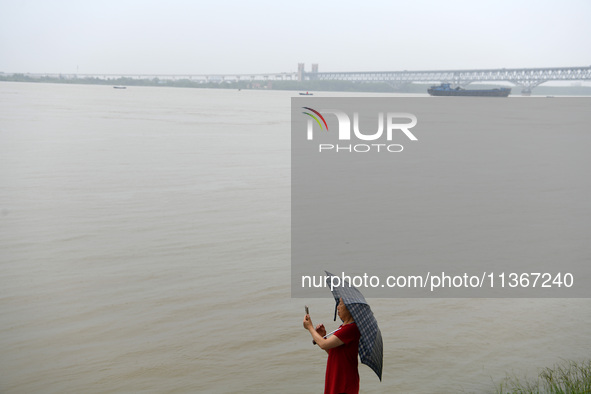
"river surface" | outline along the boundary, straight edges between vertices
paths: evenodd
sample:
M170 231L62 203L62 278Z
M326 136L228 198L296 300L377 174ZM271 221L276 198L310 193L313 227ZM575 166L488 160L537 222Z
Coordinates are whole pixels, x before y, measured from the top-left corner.
M323 392L326 353L312 346L309 334L302 327L304 304L308 304L314 323L324 322L329 330L335 328L332 299L292 299L290 289L290 99L298 92L131 87L123 91L106 86L0 82L0 392L5 393L108 393L150 392L190 393L203 392L304 393ZM360 365L361 393L446 393L491 391L506 373L530 376L562 359L582 360L591 354L591 301L584 299L370 299L384 338L384 370L382 383L365 365Z

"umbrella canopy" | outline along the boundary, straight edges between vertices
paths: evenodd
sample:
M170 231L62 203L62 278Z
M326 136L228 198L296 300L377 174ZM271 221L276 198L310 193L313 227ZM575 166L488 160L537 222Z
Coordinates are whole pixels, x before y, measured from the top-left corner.
M383 345L381 333L376 320L369 305L360 291L349 283L341 283L340 286L331 288L333 295L338 305L340 297L351 314L360 332L359 351L359 356L362 363L368 365L377 375L381 381L382 376L383 354ZM326 271L328 281L334 275ZM336 319L336 308L335 310L335 321Z

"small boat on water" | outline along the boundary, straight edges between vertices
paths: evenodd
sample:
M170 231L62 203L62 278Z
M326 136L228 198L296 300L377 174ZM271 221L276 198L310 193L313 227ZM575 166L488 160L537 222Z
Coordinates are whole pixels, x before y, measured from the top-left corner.
M464 89L460 87L452 88L449 83L443 83L438 86L433 86L428 89L428 93L432 96L457 96L480 97L506 97L511 93L511 88L478 89L471 90L469 89Z
M307 93L300 92L299 95L313 95L313 93L305 92Z
M126 86L122 86L118 85L119 86L113 86L114 89L126 89Z

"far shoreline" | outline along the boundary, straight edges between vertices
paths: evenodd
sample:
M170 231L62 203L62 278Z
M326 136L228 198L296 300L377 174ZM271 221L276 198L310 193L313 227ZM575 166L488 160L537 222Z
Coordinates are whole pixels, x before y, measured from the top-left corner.
M375 82L325 81L237 81L211 82L193 81L189 79L163 80L157 78L149 79L137 79L125 77L111 79L91 78L51 77L47 76L39 77L32 77L26 74L0 74L0 82L51 83L85 85L98 85L130 87L139 86L189 88L208 89L245 90L272 90L313 92L337 92L426 94L428 88L433 84L407 84L396 88L384 82ZM532 90L532 96L591 96L591 86L538 86ZM468 85L470 89L488 89L508 85L475 83ZM513 90L510 96L521 96L518 87L512 86Z

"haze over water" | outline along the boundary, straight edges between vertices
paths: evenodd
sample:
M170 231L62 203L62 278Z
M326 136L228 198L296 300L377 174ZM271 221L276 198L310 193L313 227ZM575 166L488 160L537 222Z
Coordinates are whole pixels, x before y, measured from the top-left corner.
M3 393L122 392L322 392L326 354L311 345L309 334L302 329L303 305L308 303L313 321L334 329L332 299L290 299L290 98L298 93L275 91L241 91L136 87L118 91L106 86L0 83L0 269L0 389ZM500 381L506 373L531 374L562 359L580 360L591 355L591 303L584 299L372 299L371 303L384 337L384 377L381 383L366 366L360 365L362 392L482 392L493 388L491 380Z

